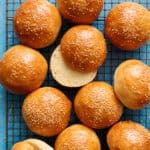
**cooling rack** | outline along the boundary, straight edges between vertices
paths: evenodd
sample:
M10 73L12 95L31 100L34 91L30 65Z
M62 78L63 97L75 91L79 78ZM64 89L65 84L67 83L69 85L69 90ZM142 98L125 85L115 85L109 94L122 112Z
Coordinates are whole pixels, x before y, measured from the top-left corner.
M41 139L45 141L53 146L56 137L50 138L44 138L36 135L30 132L25 124L21 114L21 109L24 97L22 96L16 96L7 92L6 93L4 99L6 102L5 106L6 108L6 114L3 115L3 117L6 117L6 123L5 132L6 136L2 141L5 142L6 150L10 150L12 145L17 142L24 139L29 138L37 138ZM102 80L107 82L113 85L113 76L115 69L118 65L118 64L127 59L134 58L142 60L146 64L150 65L150 43L142 47L136 51L132 52L121 51L114 47L107 40L108 48L108 52L107 59L104 64L99 70L97 76L95 80ZM13 17L16 11L19 6L25 0L6 0L6 38L6 50L12 46L18 44L19 42L14 32L13 27ZM146 127L146 128L150 129L150 106L149 106L141 110L135 111L124 109L124 113L121 119L124 120L132 120L140 123ZM105 17L111 8L117 4L122 2L126 0L105 0L105 4L101 13L97 21L95 21L92 25L96 27L103 32L104 27L104 23ZM78 89L71 89L65 88L59 85L53 80L50 72L48 72L47 77L43 85L44 86L52 86L56 87L60 89L73 101L75 95ZM63 20L63 26L60 34L59 35L58 39L55 44L50 47L40 50L40 51L45 57L48 61L54 48L59 44L60 39L65 31L73 25L65 20ZM108 148L105 140L108 129L102 130L97 130L97 135L100 137L103 150L107 150ZM134 2L137 2L150 9L150 0L134 0ZM79 122L73 110L72 112L70 124L77 123ZM56 6L55 0L50 1Z

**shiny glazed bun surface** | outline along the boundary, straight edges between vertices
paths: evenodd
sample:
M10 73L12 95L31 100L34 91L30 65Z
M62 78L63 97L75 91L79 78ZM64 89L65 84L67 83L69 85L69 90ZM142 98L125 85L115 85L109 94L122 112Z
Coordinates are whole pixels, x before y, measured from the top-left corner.
M97 29L91 26L85 25L81 25L73 27L66 32L62 38L60 45L61 52L64 59L69 66L78 71L84 72L88 72L95 71L103 64L106 57L107 51L106 43L104 38L101 32Z
M55 150L101 150L101 145L99 139L96 134L93 130L85 126L79 124L75 124L67 128L62 132L60 134L57 138L55 144Z
M115 72L114 77L114 86L115 92L117 96L120 100L127 108L132 109L139 109L144 107L148 104L150 103L150 67L143 63L142 61L132 59L130 60L125 61L118 66Z
M119 120L121 116L123 111L123 107L122 105L117 98L114 93L113 88L112 86L104 82L98 81L96 82L92 82L81 88L77 94L75 98L74 105L75 110L76 114L82 123L89 127L97 129L102 129L108 127L112 125Z
M48 67L47 63L45 59L40 53L35 50L25 46L21 45L17 45L12 47L3 55L2 61L1 59L0 64L0 83L9 91L15 94L26 94L40 87L44 80L46 76Z
M60 29L61 27L61 18L59 13L57 9L50 3L46 0L28 0L22 4L21 5L16 12L15 16L14 17L14 28L16 33L18 37L22 43L29 46L33 48L43 48L53 44L57 37Z
M107 142L110 149L111 150L130 150L128 149L137 150L149 150L150 148L150 133L146 128L135 122L129 121L121 121L113 126L109 131L107 135Z
M106 18L105 25L105 33L108 38L111 42L112 44L119 48L123 50L134 50L140 47L145 44L146 44L147 41L150 40L150 12L145 8L141 5L137 3L133 2L124 2L120 4L118 4L113 8L111 9Z
M43 141L38 139L27 139L21 142L17 142L16 144L14 144L11 150L53 150L53 148Z
M14 144L11 150L34 150L33 146L28 143L22 142L17 142L19 143Z
M70 119L71 109L71 103L69 99L59 90L51 87L44 87L36 90L27 96L24 101L22 109L23 117L27 125L31 131L39 135L43 136L48 137L56 135L66 128Z
M65 18L69 21L73 23L82 24L88 24L94 21L98 18L99 14L102 9L104 1L102 0L71 0L57 0L58 8L60 12L64 17Z

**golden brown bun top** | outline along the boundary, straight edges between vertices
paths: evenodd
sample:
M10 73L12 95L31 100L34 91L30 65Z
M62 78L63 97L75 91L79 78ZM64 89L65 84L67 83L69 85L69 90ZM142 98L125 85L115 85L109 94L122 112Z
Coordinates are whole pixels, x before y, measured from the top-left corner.
M99 14L102 9L104 1L104 0L73 0L57 0L57 2L59 10L64 17L68 20L74 23L81 24L88 24L97 19Z
M0 82L11 92L17 94L25 94L30 92L38 88L43 82L45 78L47 72L47 68L48 66L46 61L44 57L37 51L28 47L21 45L18 45L11 47L4 55L0 63Z
M150 148L150 133L146 128L139 124L135 122L129 121L121 121L113 126L109 131L107 135L107 142L109 146L110 150L114 150L118 149L125 150L133 149L140 150L149 150Z
M35 149L31 144L24 142L19 142L15 144L14 144L11 150L35 150Z
M138 109L143 107L150 103L150 67L145 64L142 61L138 60L133 59L125 61L118 66L115 72L114 79L114 86L116 94L125 106L131 109Z
M14 144L11 150L53 150L53 148L49 145L43 141L38 139L27 139L21 142L17 142L19 143Z
M123 111L123 107L119 100L117 98L115 94L112 86L105 82L99 81L94 81L96 82L92 82L86 85L80 89L75 98L74 103L75 111L81 122L88 126L92 128L99 129L105 128L108 127L113 124L119 120L121 116Z
M33 48L42 48L48 46L54 42L60 29L61 25L61 19L60 15L58 11L51 3L46 0L28 0L23 3L20 6L16 12L16 13L14 17L14 27L15 31L22 43L29 46Z
M105 40L101 32L97 29L91 26L85 25L81 25L79 26L75 26L68 30L62 38L60 46L61 46L61 49L62 55L67 64L73 68L74 69L78 71L84 72L88 72L97 70L100 65L102 65L106 57L107 50Z
M69 99L59 90L55 88L49 87L44 87L36 90L27 96L24 101L22 110L24 119L28 126L31 130L32 131L40 135L45 136L53 136L57 134L61 131L67 126L70 119L71 105L71 103Z
M87 150L100 150L101 148L100 142L95 132L91 129L85 126L79 124L75 124L65 129L57 138L55 144L55 150Z
M139 4L134 2L125 2L118 4L113 8L111 10L106 18L105 25L105 31L106 35L115 46L121 49L126 50L134 50L145 44L150 38L150 13L146 8Z

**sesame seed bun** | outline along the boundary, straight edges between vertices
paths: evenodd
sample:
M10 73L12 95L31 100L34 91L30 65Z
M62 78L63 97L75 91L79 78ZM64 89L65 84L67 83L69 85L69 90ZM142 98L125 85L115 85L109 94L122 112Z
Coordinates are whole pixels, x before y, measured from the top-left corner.
M101 145L99 140L95 132L91 129L85 126L79 124L75 124L67 128L62 132L61 133L57 138L55 144L55 150L101 150Z
M104 38L101 32L97 29L91 26L85 25L81 25L73 27L67 31L64 35L61 40L60 47L62 54L63 57L67 64L74 69L78 71L84 72L88 72L95 71L102 65L106 57L107 51L106 43Z
M146 44L147 41L150 40L150 12L145 8L141 5L137 3L133 2L124 2L120 4L118 4L113 8L111 9L106 18L105 25L105 33L108 38L112 44L119 48L123 50L134 50L140 47L145 44Z
M103 6L104 0L73 0L64 0L66 1L60 0L56 0L58 5L58 8L60 12L64 18L73 23L82 24L88 24L94 21L98 18L99 14L101 11Z
M132 59L133 60L129 60L125 61L118 66L115 72L114 77L114 86L115 92L117 96L120 100L127 108L132 109L139 109L144 107L148 104L150 103L150 67L145 64L142 62L141 61Z
M60 46L58 46L54 51L51 57L50 62L50 69L53 77L57 82L63 86L69 87L73 88L71 87L79 87L84 85L90 82L96 77L97 71L89 72L90 73L85 73L74 70L68 66L65 62L63 58L60 50Z
M74 101L74 106L76 114L82 123L89 127L97 129L102 129L108 127L112 125L119 120L123 112L123 107L121 103L118 100L114 93L113 88L112 86L104 82L98 81L96 82L92 82L81 88L77 94Z
M19 142L15 144L14 145L11 150L53 150L53 148L43 141L38 139L28 139L26 140L25 140L21 142Z
M53 44L56 39L61 27L61 18L59 13L57 9L50 3L46 0L27 0L27 1L22 4L21 4L14 17L14 28L16 33L18 37L22 43L29 46L33 48L43 48Z
M109 131L107 135L107 142L110 150L130 150L128 149L135 150L149 150L150 148L150 133L146 128L135 122L129 121L121 121L113 126Z
M44 88L40 88L30 94L25 98L22 109L23 117L29 129L33 132L37 134L42 136L49 137L56 135L66 128L66 127L68 124L70 119L71 109L71 103L69 99L59 90L51 87L42 87Z
M0 83L9 91L15 94L26 94L40 87L44 80L46 76L48 67L47 63L45 59L40 53L35 50L25 46L21 45L17 45L12 47L4 54L4 55L1 61L0 62Z

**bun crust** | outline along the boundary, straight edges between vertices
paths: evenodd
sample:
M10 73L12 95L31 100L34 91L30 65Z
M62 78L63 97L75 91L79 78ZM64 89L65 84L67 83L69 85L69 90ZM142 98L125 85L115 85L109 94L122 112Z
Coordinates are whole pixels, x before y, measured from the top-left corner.
M61 53L60 46L58 46L54 51L51 57L50 64L50 69L53 77L57 82L63 86L70 87L70 88L83 86L84 85L92 81L96 77L97 71L95 71L87 73L79 72L75 70L74 70L67 65L64 60Z
M149 150L150 142L150 132L144 127L137 123L130 121L121 121L113 126L109 131L107 135L107 142L110 149L111 150L117 150L115 149L126 150L132 149L139 150Z
M64 17L65 18L69 21L73 23L82 24L88 24L94 21L98 18L99 14L101 11L103 6L104 0L89 0L91 1L83 0L67 0L63 1L61 0L57 0L58 8L60 12Z
M25 46L21 45L18 45L11 47L4 55L0 63L0 83L9 91L15 94L26 94L40 87L44 80L46 76L48 67L47 63L44 57L38 52L37 51Z
M23 142L19 142L15 144L14 145L11 150L53 150L53 148L43 141L42 141L38 139L29 139L25 140Z
M105 25L105 33L108 38L111 42L112 44L119 48L123 50L134 50L140 47L145 44L146 44L147 41L150 40L150 12L145 8L141 5L137 3L133 2L124 2L122 3L117 5L113 8L111 10L106 18Z
M41 88L33 92L26 97L24 101L22 111L24 120L31 131L39 135L47 137L53 136L58 134L59 133L64 129L65 129L68 124L70 119L71 109L71 103L69 99L60 91L57 89L50 87L43 87L45 88Z
M100 142L97 136L94 131L87 127L79 124L75 124L67 128L62 132L61 133L57 138L55 144L55 150L87 150L101 150L101 147Z
M88 84L80 89L75 98L74 105L75 110L76 114L82 123L89 127L97 129L102 129L108 127L112 125L119 120L123 112L123 107L121 103L118 100L114 93L112 86L104 82L102 82L96 81L98 82L93 82Z
M11 150L34 150L33 146L28 143L22 142L17 142L19 143L14 144Z
M91 26L85 25L81 25L79 26L75 26L68 30L62 38L60 46L63 58L69 66L78 71L84 72L88 72L95 71L99 68L99 66L103 64L106 57L107 52L106 43L104 38L101 32L95 28Z
M61 27L61 18L59 13L57 9L50 3L46 0L28 0L22 4L21 5L17 11L14 17L14 27L15 31L21 42L33 48L43 48L53 44L56 39L58 34Z
M138 60L134 60L134 59L132 60L128 60L120 64L117 68L114 75L114 86L115 92L117 96L120 100L127 108L132 109L139 109L144 107L148 104L150 103L150 68L142 62Z

